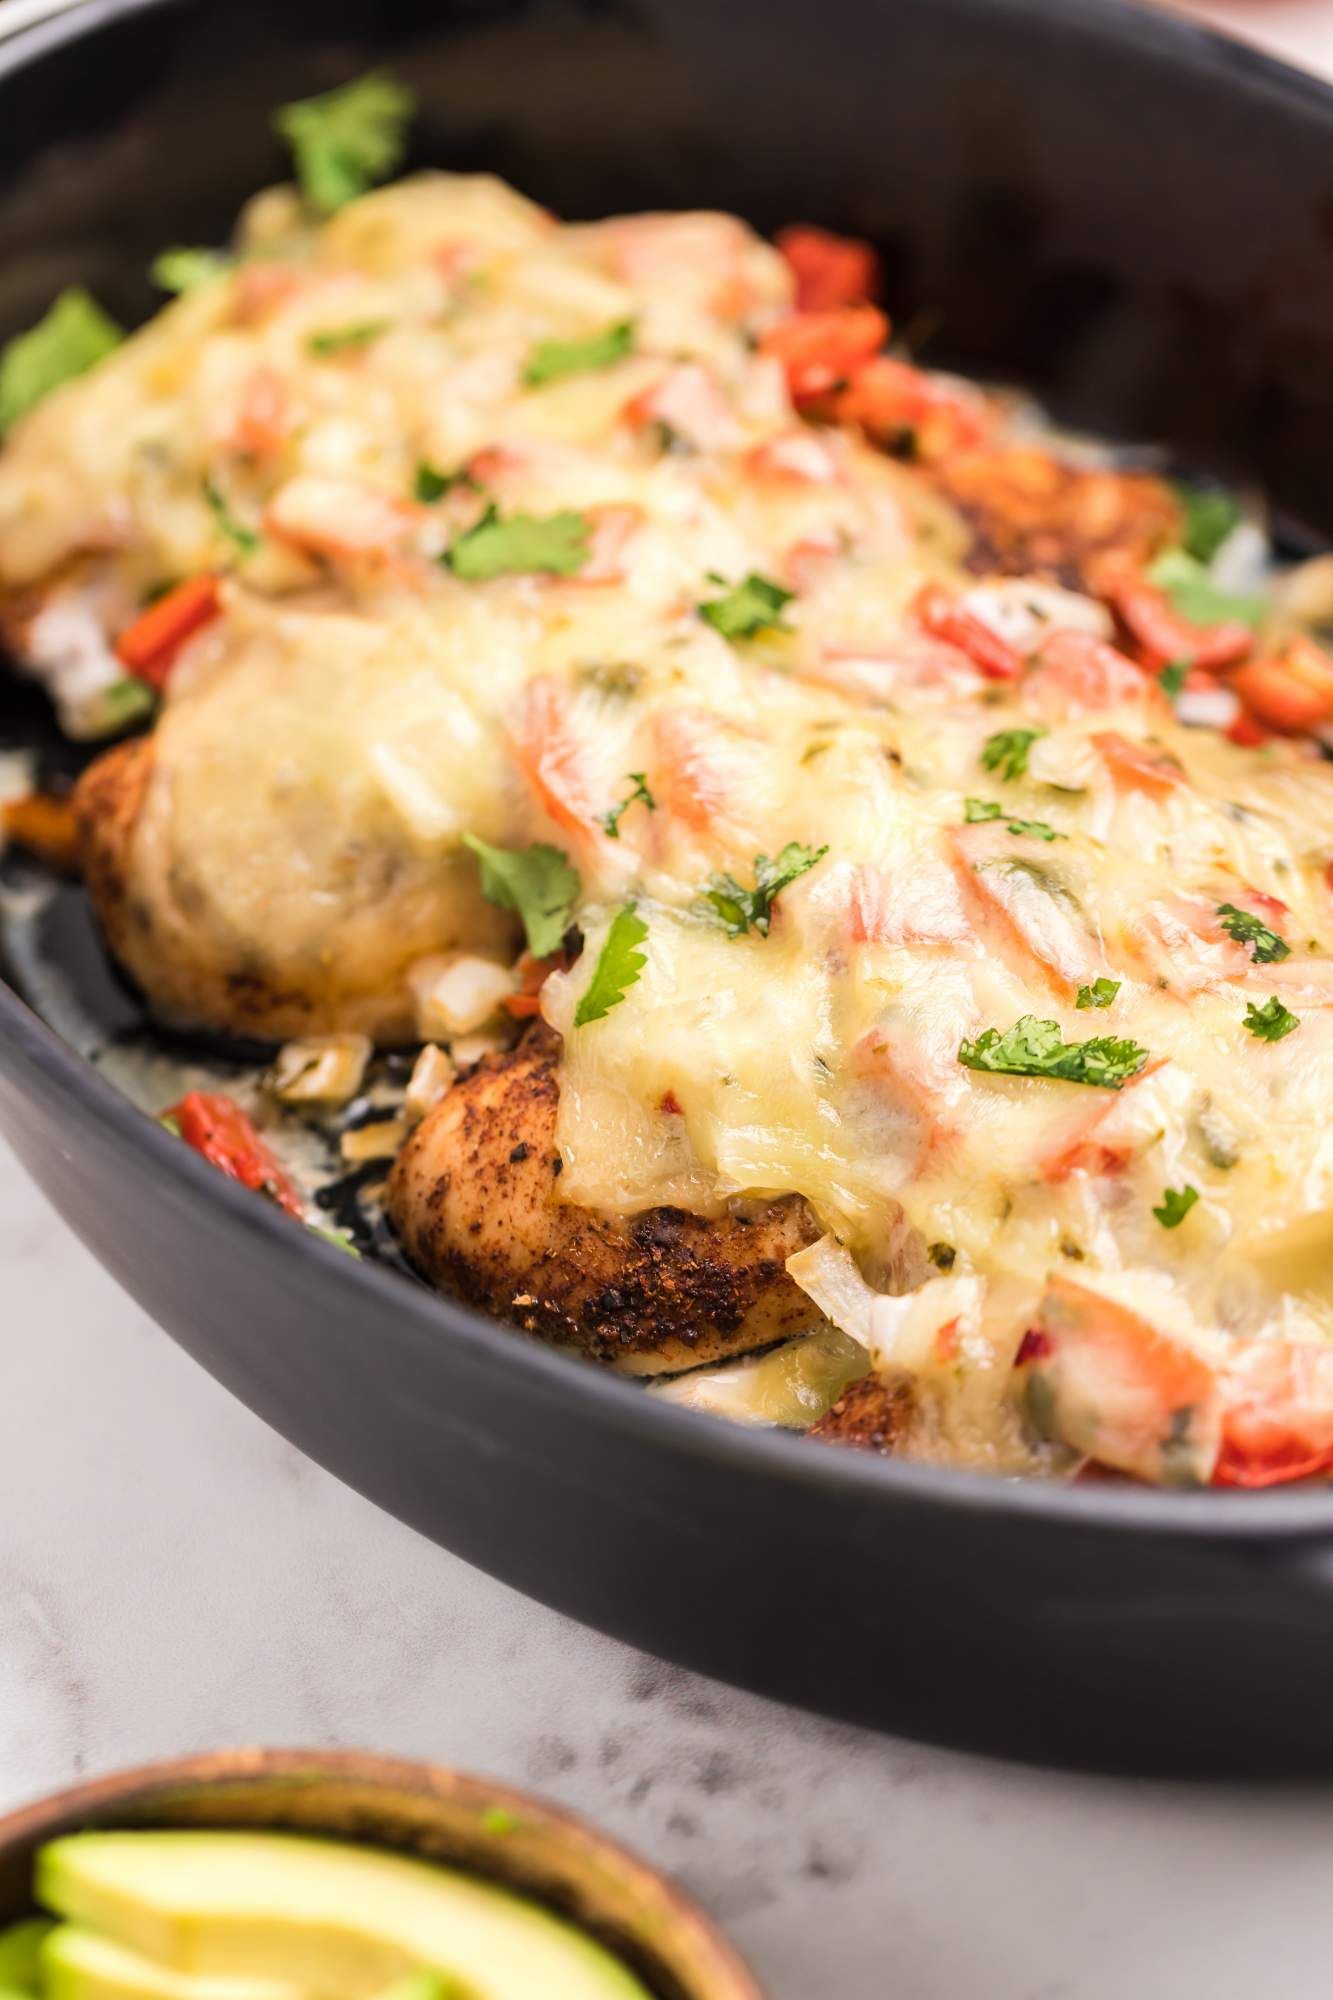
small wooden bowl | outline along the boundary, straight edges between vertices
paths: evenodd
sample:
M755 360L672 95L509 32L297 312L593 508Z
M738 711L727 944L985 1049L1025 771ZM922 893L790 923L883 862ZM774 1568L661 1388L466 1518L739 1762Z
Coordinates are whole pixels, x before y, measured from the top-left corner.
M0 1923L30 1912L32 1853L44 1840L85 1827L245 1827L325 1835L390 1848L456 1866L530 1895L598 1938L637 1972L658 2000L764 2000L760 1990L728 1942L673 1883L581 1820L533 1797L447 1768L355 1752L234 1749L140 1767L76 1787L0 1818Z

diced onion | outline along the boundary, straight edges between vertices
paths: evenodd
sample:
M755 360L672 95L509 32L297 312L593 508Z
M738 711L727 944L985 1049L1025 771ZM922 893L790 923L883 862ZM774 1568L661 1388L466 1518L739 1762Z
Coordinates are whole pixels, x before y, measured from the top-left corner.
M408 1130L407 1120L400 1118L391 1118L360 1126L343 1133L340 1144L341 1156L344 1162L355 1165L395 1155L405 1140Z
M470 1068L489 1055L498 1053L506 1046L505 1037L495 1033L476 1033L466 1036L454 1038L450 1050L454 1062L460 1071Z
M433 956L417 962L408 977L415 1004L418 1031L423 1040L447 1040L479 1030L495 1018L505 998L517 989L517 980L512 970L489 959L461 953L451 957Z
M266 1092L284 1103L337 1105L349 1102L359 1092L372 1051L371 1039L355 1032L292 1041L283 1046L263 1081Z
M1183 725L1193 727L1209 727L1221 730L1230 726L1240 713L1241 705L1239 698L1230 688L1218 686L1208 688L1182 689L1175 702L1176 719Z
M448 1053L436 1044L427 1044L419 1053L407 1087L404 1103L405 1115L410 1123L418 1123L447 1093L458 1075L455 1065Z
M877 1292L866 1281L848 1250L829 1234L787 1260L786 1271L834 1325L860 1343L876 1359L891 1357L896 1332L911 1307L912 1295L897 1299Z

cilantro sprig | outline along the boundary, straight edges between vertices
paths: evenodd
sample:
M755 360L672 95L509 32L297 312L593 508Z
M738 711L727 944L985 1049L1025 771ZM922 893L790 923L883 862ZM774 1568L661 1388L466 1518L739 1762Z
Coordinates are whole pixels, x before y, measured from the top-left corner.
M828 851L827 845L816 849L795 841L787 843L775 859L761 853L754 861L754 887L745 887L729 872L710 875L701 892L705 913L736 939L752 928L761 936L768 937L774 904L781 891L815 866Z
M1029 754L1032 744L1046 733L1043 729L1020 727L996 732L987 739L980 754L980 763L985 770L995 773L1003 782L1015 780L1026 774Z
M1188 1184L1179 1189L1169 1187L1164 1189L1160 1205L1153 1206L1151 1213L1164 1228L1171 1229L1177 1228L1199 1199L1198 1189Z
M566 510L542 518L520 512L503 519L493 503L477 524L456 538L439 560L464 580L488 580L504 574L533 573L564 575L576 574L589 559L591 526L583 514Z
M1226 622L1237 622L1258 627L1268 610L1266 598L1256 595L1240 595L1222 591L1213 582L1204 564L1181 548L1172 548L1159 555L1147 570L1148 579L1165 593L1175 610L1190 623L1204 627Z
M766 630L788 631L781 615L786 605L792 601L794 594L759 574L751 573L746 579L718 598L701 602L698 607L699 615L727 639L734 640L752 637ZM720 585L726 579L710 573L710 581Z
M220 531L242 555L252 555L261 547L262 538L258 531L243 524L234 514L229 503L213 479L206 478L203 485L204 498Z
M1260 1006L1248 1001L1243 1024L1257 1038L1270 1042L1279 1042L1300 1026L1299 1018L1284 1005L1276 995Z
M413 496L422 505L434 504L458 487L475 488L477 483L466 465L452 472L446 472L422 459L416 465L413 478Z
M389 330L390 322L384 318L353 323L318 331L310 335L307 341L308 351L318 357L329 357L368 346Z
M1109 1036L1097 1037L1082 1043L1065 1044L1058 1022L1025 1015L1006 1031L990 1028L975 1040L964 1040L958 1049L958 1062L974 1070L999 1074L1040 1077L1117 1090L1145 1066L1149 1052L1131 1040Z
M174 246L162 249L150 265L150 279L160 289L173 294L186 294L223 275L232 268L231 260L218 250L194 247Z
M1078 1010L1093 1009L1102 1009L1110 1006L1118 994L1122 982L1105 977L1099 977L1090 985L1083 985L1078 988L1075 1005Z
M1216 905L1216 913L1222 922L1222 927L1234 941L1251 947L1251 958L1253 963L1270 963L1285 959L1290 953L1290 946L1257 916L1230 903Z
M87 371L124 340L123 330L84 289L74 286L61 293L42 320L26 332L14 337L0 353L0 431L5 431L56 388Z
M618 839L620 820L631 805L637 802L642 803L649 812L656 810L656 801L646 781L646 775L642 772L632 772L627 775L631 789L625 798L601 815L599 822L610 839Z
M637 949L647 938L649 926L638 914L634 902L622 906L611 924L589 982L578 1002L574 1016L574 1027L581 1027L600 1019L624 999L627 992L638 980L647 961L645 954Z
M407 124L415 107L414 93L386 71L374 71L332 91L279 108L272 123L292 149L297 179L304 197L318 214L331 215L394 173L405 152Z
M1208 565L1240 521L1240 509L1234 497L1222 488L1201 488L1177 483L1174 489L1184 517L1182 547L1187 554L1201 564Z
M533 348L521 372L521 381L525 387L538 387L572 375L604 368L631 354L634 348L635 330L632 320L622 320L582 340L544 339Z
M1047 842L1068 837L1044 821L1009 818L1002 804L970 797L965 800L964 817L968 824L1004 819L1008 819L1007 830L1011 835L1036 837Z
M519 851L496 847L467 832L462 841L476 855L480 865L482 893L493 905L516 912L523 924L528 947L534 957L545 958L557 951L571 922L581 889L580 876L559 849L539 842Z
M1191 670L1192 662L1187 658L1176 658L1165 663L1157 674L1158 685L1168 701L1174 704L1182 690Z

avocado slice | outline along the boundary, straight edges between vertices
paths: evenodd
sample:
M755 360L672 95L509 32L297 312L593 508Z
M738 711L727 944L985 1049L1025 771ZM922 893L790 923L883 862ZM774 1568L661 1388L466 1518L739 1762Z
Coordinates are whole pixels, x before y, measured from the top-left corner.
M650 2000L646 1988L610 1953L577 1929L520 1896L446 1868L397 1854L300 1835L192 1830L77 1833L39 1849L35 1872L37 1901L175 1972L199 1977L273 1978L345 2000L366 2000L425 1967L459 1983L470 2000Z
M40 1991L40 1961L43 1942L52 1928L50 1919L42 1917L19 1920L0 1931L0 2000L8 2000L11 1994L37 1995Z
M33 1990L49 2000L311 2000L305 1989L295 1983L273 1979L199 1978L173 1972L95 1932L73 1924L59 1924L50 1931L41 1952L40 1985Z

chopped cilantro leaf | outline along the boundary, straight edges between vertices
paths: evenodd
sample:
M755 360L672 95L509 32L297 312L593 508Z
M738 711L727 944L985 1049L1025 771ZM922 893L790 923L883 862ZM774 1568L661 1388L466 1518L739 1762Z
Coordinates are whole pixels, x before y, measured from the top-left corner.
M150 266L150 277L156 286L169 293L184 294L226 273L231 267L231 260L214 249L173 246L161 251Z
M959 1046L958 1061L971 1069L999 1074L1044 1077L1097 1087L1117 1089L1143 1068L1149 1053L1131 1040L1106 1036L1075 1044L1065 1044L1058 1023L1025 1015L1003 1033L992 1027L974 1041L964 1040Z
M575 374L607 367L633 352L635 333L633 322L625 319L583 340L546 339L533 348L522 371L521 380L525 387L537 387Z
M622 907L611 924L590 980L577 1005L574 1017L574 1027L581 1027L602 1018L623 999L629 988L636 983L646 963L646 956L636 948L648 937L648 925L638 914L632 902Z
M389 329L390 322L383 319L355 323L316 332L309 336L307 346L311 353L320 357L330 356L369 345Z
M765 630L787 630L781 616L783 609L793 598L793 593L755 573L751 573L744 581L719 598L703 602L698 607L700 615L727 639L733 640L751 637ZM719 583L725 580L710 572L710 580Z
M99 719L105 724L104 734L116 733L150 717L157 707L157 697L153 689L143 680L128 675L107 685L101 694Z
M1234 941L1252 946L1251 957L1253 963L1270 963L1285 959L1290 953L1290 946L1257 916L1230 903L1225 903L1216 907L1216 913L1222 920L1222 927Z
M629 806L636 802L642 802L649 812L656 810L656 802L647 784L645 774L639 771L627 774L632 788L626 797L600 817L600 823L610 839L619 839L619 822Z
M1232 495L1221 488L1207 489L1176 483L1175 492L1185 517L1182 543L1185 553L1203 565L1208 565L1239 522L1240 510Z
M73 287L62 292L43 319L26 332L13 338L0 353L0 431L6 430L57 387L85 372L123 340L123 331L84 289Z
M968 797L965 801L965 821L969 824L1006 818L1006 810L1000 803ZM1042 821L1010 819L1006 831L1015 836L1029 835L1049 842L1066 836Z
M575 574L588 561L590 526L584 514L566 510L543 518L519 512L503 520L493 504L475 526L456 538L440 560L465 580L485 580L509 573Z
M1271 1042L1280 1041L1300 1026L1299 1019L1274 995L1260 1007L1251 1002L1247 1003L1244 1025L1256 1037Z
M394 173L404 154L406 127L415 105L414 93L385 71L375 71L329 92L282 107L274 115L273 124L292 149L298 183L305 198L318 213L330 215Z
M1189 1184L1180 1189L1166 1188L1163 1192L1161 1203L1153 1207L1152 1212L1154 1216L1165 1229L1177 1228L1199 1199L1198 1190Z
M422 504L432 504L440 500L457 487L474 487L476 483L468 469L463 467L451 473L444 472L424 460L418 462L414 472L413 491L415 499Z
M204 497L221 532L244 555L254 554L260 547L262 539L257 531L246 526L235 517L225 497L211 478L204 481Z
M1076 999L1076 1009L1083 1010L1092 1008L1101 1009L1110 1006L1120 990L1121 982L1105 977L1099 977L1092 984L1079 986Z
M495 847L466 832L462 838L480 862L482 892L494 905L517 912L523 924L529 949L536 958L546 958L557 950L569 926L580 891L580 877L560 849L539 843L517 851Z
M1186 658L1178 658L1167 662L1160 670L1157 677L1159 686L1168 700L1173 703L1179 695L1191 669L1192 662Z
M315 1224L306 1224L308 1229L333 1247L355 1258L359 1258L361 1253L346 1230Z
M1015 728L995 733L988 738L981 751L980 762L985 770L996 773L1002 781L1014 780L1026 774L1031 744L1046 732L1039 728Z
M1147 572L1150 581L1165 593L1175 610L1191 623L1204 627L1234 621L1254 626L1261 623L1267 612L1267 600L1261 596L1231 594L1219 590L1202 564L1184 550L1178 548L1165 551L1151 564Z
M765 938L769 933L773 906L781 891L809 870L829 851L826 845L816 850L795 841L787 843L775 860L762 853L755 858L755 887L745 888L728 872L711 875L701 893L709 915L724 927L732 938L739 937L752 928Z

